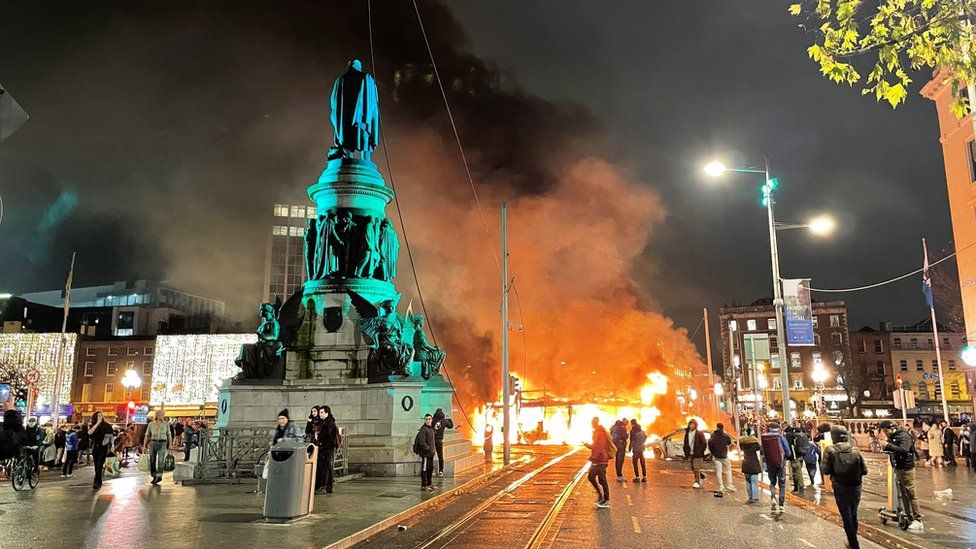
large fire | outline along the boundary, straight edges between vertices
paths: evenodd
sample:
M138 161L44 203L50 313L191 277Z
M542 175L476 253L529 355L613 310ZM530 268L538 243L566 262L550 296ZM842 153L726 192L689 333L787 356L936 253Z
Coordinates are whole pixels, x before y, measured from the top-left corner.
M526 393L517 392L512 398L511 411L513 430L512 442L521 444L578 445L590 440L592 436L591 419L598 417L602 426L608 427L620 419L635 419L648 434L648 443L685 425L689 419L696 419L701 429L709 428L704 419L680 408L684 406L694 409L696 396L690 387L669 394L669 378L661 372L655 371L646 374L646 382L636 393L640 398L611 397L597 398L586 401L544 395L540 398L528 398ZM498 445L503 443L502 427L503 420L501 403L490 403L476 409L473 420L475 431L472 437L479 446L483 442L487 427L491 425L493 444ZM666 419L663 425L656 423L663 415ZM670 411L666 414L662 413L661 406Z

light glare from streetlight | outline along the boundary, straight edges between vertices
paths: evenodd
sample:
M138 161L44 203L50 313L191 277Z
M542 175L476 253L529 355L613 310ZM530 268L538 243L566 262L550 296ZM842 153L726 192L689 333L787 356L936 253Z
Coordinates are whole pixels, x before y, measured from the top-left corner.
M820 216L809 220L808 227L812 233L822 236L830 234L835 227L835 221L829 216Z
M707 164L704 168L706 174L712 177L719 177L726 171L726 167L720 161L714 161Z

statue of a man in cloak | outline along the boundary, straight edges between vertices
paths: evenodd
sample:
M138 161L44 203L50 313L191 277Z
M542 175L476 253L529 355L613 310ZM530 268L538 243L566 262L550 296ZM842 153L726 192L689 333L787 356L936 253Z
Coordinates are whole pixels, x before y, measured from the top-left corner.
M397 265L399 249L398 237L389 218L387 218L382 221L380 228L380 262L381 279L387 281L392 281L397 275Z
M379 119L378 94L375 82L372 76L362 70L362 63L355 58L349 62L348 71L336 79L331 95L331 122L334 129L334 145L330 150L328 159L350 157L358 151L362 159L369 160L371 153L377 146L379 137Z

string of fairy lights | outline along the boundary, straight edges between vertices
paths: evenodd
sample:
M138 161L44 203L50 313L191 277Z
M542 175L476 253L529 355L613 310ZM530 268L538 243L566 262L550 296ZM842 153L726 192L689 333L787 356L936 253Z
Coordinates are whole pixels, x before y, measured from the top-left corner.
M12 375L23 376L30 370L36 370L41 374L37 383L38 407L53 401L55 384L62 345L61 333L0 333L0 364L3 370L8 372ZM69 333L65 335L65 366L62 372L58 401L62 403L70 402L71 385L74 367L72 367L77 340L77 334ZM0 383L5 381L0 378Z
M153 365L150 398L150 405L200 405L218 400L218 388L224 379L234 376L240 369L233 363L243 344L257 342L257 335L253 333L243 334L157 335Z

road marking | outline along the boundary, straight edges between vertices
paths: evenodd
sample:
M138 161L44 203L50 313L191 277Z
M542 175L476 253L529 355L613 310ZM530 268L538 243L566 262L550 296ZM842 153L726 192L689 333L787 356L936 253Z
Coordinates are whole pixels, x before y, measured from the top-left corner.
M799 541L803 543L808 547L815 548L816 546L808 541L802 538L797 538L798 540Z
M633 516L631 516L633 528L634 532L638 534L642 533L637 517Z
M631 495L627 494L626 497L628 506L632 506L633 504Z
M767 520L774 520L771 517L765 514L760 514L761 517Z

